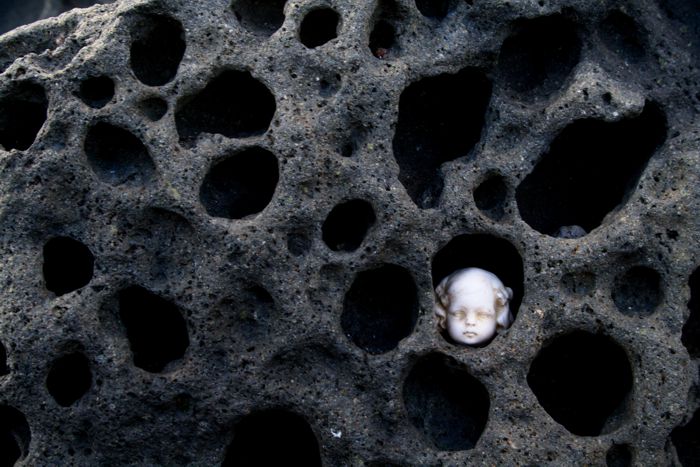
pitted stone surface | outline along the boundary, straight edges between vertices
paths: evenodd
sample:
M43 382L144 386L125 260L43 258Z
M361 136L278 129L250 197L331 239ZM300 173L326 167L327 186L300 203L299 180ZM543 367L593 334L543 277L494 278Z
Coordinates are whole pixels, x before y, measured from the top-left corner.
M700 323L700 120L700 10L693 0L517 0L327 0L257 1L119 0L19 28L0 37L0 464L5 465L229 465L297 462L306 465L690 465L698 458ZM484 347L461 347L439 333L433 313L435 285L450 273L469 266L492 271L513 291L513 325Z

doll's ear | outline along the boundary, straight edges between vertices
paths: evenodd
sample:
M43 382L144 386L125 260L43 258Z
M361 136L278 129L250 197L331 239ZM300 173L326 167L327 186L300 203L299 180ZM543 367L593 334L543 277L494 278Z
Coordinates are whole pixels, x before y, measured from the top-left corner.
M507 305L500 308L498 312L497 319L497 324L499 328L505 329L509 328L513 321L513 317L510 312Z
M446 307L448 303L449 298L445 291L445 279L435 288L435 300L434 313L438 319L438 324L441 329L446 329Z
M434 313L438 319L438 325L440 329L445 329L446 327L446 311L438 301L434 307Z

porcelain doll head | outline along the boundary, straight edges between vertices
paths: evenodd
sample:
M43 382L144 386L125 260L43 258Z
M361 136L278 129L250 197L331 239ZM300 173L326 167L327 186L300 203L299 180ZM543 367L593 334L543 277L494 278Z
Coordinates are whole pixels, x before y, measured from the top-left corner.
M437 317L440 329L446 330L451 339L458 343L470 345L478 345L491 339L498 329L507 329L511 324L513 319L509 309L509 302L513 295L512 290L504 285L496 275L479 268L469 268L456 271L443 279L436 288L436 303L434 311Z

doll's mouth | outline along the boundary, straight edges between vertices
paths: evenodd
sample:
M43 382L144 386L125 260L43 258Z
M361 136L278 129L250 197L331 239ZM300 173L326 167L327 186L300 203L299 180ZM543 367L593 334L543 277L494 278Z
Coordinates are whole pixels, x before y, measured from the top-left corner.
M468 337L476 337L477 335L477 333L469 331L463 333L463 336Z

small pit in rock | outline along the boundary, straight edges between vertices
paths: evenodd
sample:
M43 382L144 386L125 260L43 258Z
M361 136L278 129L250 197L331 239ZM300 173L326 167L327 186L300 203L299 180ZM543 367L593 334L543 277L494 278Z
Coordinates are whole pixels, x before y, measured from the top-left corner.
M138 105L139 109L143 115L145 115L150 121L155 122L160 120L166 113L168 109L168 103L164 100L157 97L153 97L142 100Z
M372 54L379 59L390 59L397 55L400 51L397 39L398 39L397 28L403 21L402 15L399 12L399 8L395 0L380 0L377 5L374 15L374 23L369 38L369 47Z
M284 8L287 0L234 0L231 7L237 19L242 26L255 34L266 37L271 35L281 27L285 19Z
M43 274L46 288L58 296L80 289L89 283L93 276L94 268L94 257L89 248L82 243L74 239L62 236L50 239L43 247Z
M80 352L75 352L61 356L52 362L46 381L47 390L58 404L64 407L71 406L81 398L90 388L92 384L92 374L90 368L90 363L84 354Z
M630 467L632 464L632 452L629 445L624 444L613 444L606 454L606 467Z
M160 86L169 82L176 76L178 68L184 54L185 48L184 31L180 22L170 17L159 15L146 15L136 19L132 28L132 43L130 53L130 62L132 70L138 79L143 83L150 86Z
M687 349L692 358L700 358L700 267L691 275L688 283L690 290L690 299L688 303L690 314L688 319L684 325L682 331L682 342Z
M440 20L446 17L451 7L451 0L415 0L416 7L423 16Z
M527 376L528 384L544 409L554 420L576 436L596 436L614 431L623 422L629 408L633 381L630 363L624 350L617 343L605 336L582 331L576 331L556 337L544 346L533 361Z
M25 417L21 412L14 408L6 405L0 406L0 465L10 467L27 456L29 449L31 434L29 426Z
M114 83L112 79L107 76L99 76L87 78L81 82L78 95L83 102L88 106L97 109L104 107L107 103L111 101L114 96Z
M189 345L189 337L186 323L179 308L165 299L139 286L131 286L119 292L119 317L124 326L133 356L134 365L152 373L158 373L164 370L168 364L183 357Z
M333 208L324 222L322 228L322 236L323 240L330 249L334 251L355 251L362 243L370 227L375 223L376 217L371 204L363 200L355 199L337 205Z
M204 179L200 189L200 200L210 216L232 219L238 219L261 212L271 201L277 185L279 175L277 158L270 152L260 147L249 148L223 159L212 166Z
M591 294L594 292L596 285L596 277L594 273L587 271L574 271L576 272L565 273L561 279L561 285L567 292L575 296L586 296Z
M316 48L336 38L340 17L337 12L330 8L324 7L313 10L306 14L301 24L299 31L299 40L308 48Z
M683 467L696 467L700 458L700 408L694 414L690 421L684 425L676 427L671 434L671 439L675 448L678 459Z
M488 419L490 404L489 394L483 384L471 375L454 359L440 354L431 354L418 361L411 370L403 385L403 399L408 418L418 431L428 439L435 448L442 451L459 451L473 449L476 445L484 430Z
M359 272L344 298L341 326L344 332L354 344L371 354L381 354L393 349L413 331L418 315L418 304L417 289L413 278L407 270L396 265L386 264L377 268Z
M310 467L321 467L320 453L317 439L313 431L304 418L296 414L278 409L273 409L250 414L237 423L234 429L234 437L226 452L222 466L247 466L268 465L272 466L295 465ZM269 440L275 440L275 446L271 450Z
M38 84L30 82L23 82L12 85L0 99L0 144L7 152L12 149L25 150L31 146L47 118L48 100L44 88Z
M477 208L487 216L493 220L498 221L502 219L505 215L505 207L508 189L505 178L499 175L492 175L482 182L476 189L473 195Z
M653 314L663 298L663 294L660 275L654 269L644 266L636 266L629 269L615 279L612 291L612 298L618 310L622 313L629 316L645 317Z
M629 16L619 10L612 10L600 25L600 31L603 42L608 49L617 54L625 60L631 63L636 63L643 59L645 55L644 47L642 44L640 31L634 20Z

